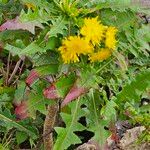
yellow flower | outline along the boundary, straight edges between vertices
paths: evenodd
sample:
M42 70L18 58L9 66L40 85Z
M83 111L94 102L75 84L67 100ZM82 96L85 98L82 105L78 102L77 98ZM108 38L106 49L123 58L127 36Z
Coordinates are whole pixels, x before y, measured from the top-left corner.
M35 10L36 8L36 6L34 4L30 3L25 3L25 4L29 10L30 9Z
M97 61L101 61L105 60L111 56L111 51L108 49L106 49L102 48L101 50L95 53L92 53L89 58L90 61L93 62Z
M117 42L115 38L115 37L117 30L115 27L108 27L106 34L105 46L110 49L115 49L116 47L116 42Z
M78 62L79 60L79 55L82 54L86 55L87 54L91 53L93 51L93 47L84 39L79 37L80 36L71 36L67 38L68 39L63 40L62 45L58 50L59 50L62 56L63 61L65 62L63 63Z
M104 36L104 32L107 27L101 24L100 21L96 20L99 18L97 17L95 18L85 18L84 21L84 25L81 29L80 32L84 37L85 35L85 37L87 41L91 41L93 45L98 44L99 44Z

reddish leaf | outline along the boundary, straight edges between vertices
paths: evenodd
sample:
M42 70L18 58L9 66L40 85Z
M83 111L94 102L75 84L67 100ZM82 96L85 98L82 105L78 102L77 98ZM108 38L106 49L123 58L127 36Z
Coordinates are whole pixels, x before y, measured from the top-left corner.
M51 85L43 91L44 96L49 99L55 99L60 98L60 97L57 92L56 87L53 85Z
M39 23L35 22L26 22L22 23L17 16L15 19L9 20L4 23L0 26L0 31L9 30L20 30L18 29L26 30L32 33L33 35L35 32L35 26L42 28L44 27Z
M120 138L118 134L114 133L111 134L111 139L117 143L119 142Z
M28 86L30 86L39 78L39 74L34 70L31 70L30 74L28 76L25 81Z
M76 83L71 89L64 99L61 106L63 107L73 100L84 94L88 91L88 89L81 87L77 87Z
M27 102L26 101L22 101L21 104L16 106L15 111L16 118L19 120L22 120L28 117L27 108Z

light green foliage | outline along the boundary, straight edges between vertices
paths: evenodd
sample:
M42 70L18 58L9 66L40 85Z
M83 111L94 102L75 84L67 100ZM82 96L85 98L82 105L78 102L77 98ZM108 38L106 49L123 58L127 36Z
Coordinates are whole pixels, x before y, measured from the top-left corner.
M6 30L0 32L0 133L7 135L9 131L13 130L12 136L15 138L8 144L4 144L0 136L0 149L12 148L11 145L16 145L19 149L19 144L27 140L30 144L31 148L35 148L35 143L38 143L42 135L41 130L43 127L44 119L47 113L47 105L57 104L58 98L54 101L45 98L43 94L45 89L50 86L55 87L58 95L63 100L69 92L71 98L79 93L70 93L71 89L75 84L75 92L79 92L78 90L83 87L87 93L83 94L63 108L61 110L58 120L62 121L61 127L55 127L56 134L54 134L54 150L64 150L70 147L76 148L76 144L83 144L81 140L83 137L77 136L76 132L86 130L93 133L93 137L87 137L97 143L102 147L106 144L106 139L111 135L110 131L104 129L104 127L109 128L112 122L114 125L117 120L128 120L133 124L138 123L145 126L149 131L150 114L149 116L150 105L141 105L141 99L145 98L149 99L150 79L150 61L149 57L150 53L150 26L141 15L146 16L150 14L149 10L145 4L138 1L136 3L131 0L39 0L14 0L14 1L0 0L0 24L4 23L8 20L18 17L21 23L27 25L27 30ZM74 36L79 35L79 29L83 24L83 18L97 17L106 26L113 26L118 29L117 36L117 46L110 58L101 62L90 63L86 56L82 55L79 63L63 64L60 53L58 49L62 44L62 40L70 36ZM12 103L20 102L24 99L27 103L28 118L18 121L15 115L15 107ZM32 69L39 75L38 80L28 87L25 83L28 74ZM10 84L8 86L5 80L11 76L17 62L22 57L21 63ZM82 117L86 119L84 127L79 121ZM147 131L142 139L149 138ZM102 45L96 45L95 50L103 46L103 42ZM46 79L54 79L52 82ZM10 61L8 56L10 52Z
M6 111L0 112L0 118L2 122L1 121L1 125L7 128L8 129L10 129L14 127L21 131L26 133L34 139L37 138L37 134L33 128L28 126L27 128L23 123L19 122L21 123L19 123L14 120L16 118L12 115L11 115L10 111L7 109L4 110Z
M149 128L150 117L148 111L149 113L150 106L149 104L141 106L141 100L143 93L147 90L145 89L150 89L150 71L149 69L145 71L143 71L137 75L136 75L134 80L124 86L123 90L116 96L116 100L115 101L118 105L120 107L118 107L122 113L119 114L121 115L122 117L124 113L128 114L126 115L131 118L133 123L140 123L144 125L148 128Z
M130 83L125 86L121 92L117 95L117 99L116 101L118 104L119 106L119 102L121 105L121 102L129 101L132 102L139 102L141 94L146 90L146 88L150 87L150 71L149 69L147 70L142 72L138 75L136 76L135 80L134 80Z
M131 28L125 30L126 40L127 38L129 45L128 43L128 47L125 48L125 44L124 46L121 42L121 48L129 49L130 52L137 57L138 57L144 54L145 55L148 57L149 57L148 51L150 51L150 46L148 45L148 41L150 41L150 38L148 32L150 32L150 26L148 25L142 25L144 26L140 26L142 27L138 29L136 28L133 29ZM139 37L140 34L140 39Z
M112 101L106 101L106 105L102 106L101 107L102 101L102 100L99 96L98 92L94 92L92 89L86 98L86 104L87 108L85 108L86 116L87 128L88 130L93 132L94 133L94 137L93 135L92 139L95 140L102 148L107 138L110 134L110 132L105 130L104 127L109 127L109 125L112 120L113 123L116 119L116 110L114 109L117 105Z
M30 93L28 97L27 106L28 104L28 110L30 117L33 117L31 118L36 119L36 114L38 110L41 113L46 115L47 111L46 110L46 104L52 104L53 102L44 98L43 93L43 89L45 86L44 84L40 82L36 82L36 83L32 85L32 87L33 91L31 92Z
M25 141L28 137L26 133L20 132L16 132L16 137L18 145L19 144Z
M66 30L67 29L66 24L68 22L66 22L64 17L59 17L55 20L52 20L52 27L51 25L50 30L47 34L48 37L54 37L52 36L57 37L57 34L64 34L64 30Z
M136 14L131 11L125 12L127 11L123 12L118 12L118 10L112 11L113 10L108 8L101 12L100 16L102 20L105 24L110 25L116 26L119 30L119 31L121 30L125 30L127 28L136 24L136 22L135 22L137 19L135 15Z
M58 70L58 65L56 64L52 64L48 65L43 65L35 68L37 69L35 69L39 75L44 76L45 75L56 74Z
M81 106L83 103L82 99L79 99L69 104L69 109L70 107L71 112L70 114L65 113L61 113L61 116L63 120L64 121L66 126L65 128L59 127L55 127L55 129L58 135L54 146L54 150L58 150L58 149L62 150L66 149L72 144L77 144L81 143L81 141L79 137L73 132L77 131L81 131L85 129L85 127L81 124L78 122L80 118L81 117L85 114L81 107Z
M25 82L22 81L22 83L21 81L18 85L18 87L15 91L14 98L17 103L17 101L20 102L25 98L24 95L25 97L26 87Z
M63 76L59 79L58 80L56 84L57 85L55 85L59 95L63 98L64 98L74 84L75 82L75 74L71 73L73 74L71 74L67 76Z
M3 93L5 94L1 94L0 97L0 108L1 110L2 106L4 106L8 104L8 103L12 101L9 100L11 100L9 96L7 95L9 94Z
M94 68L90 68L90 66L88 67L89 66L85 67L82 69L81 69L80 73L80 77L78 81L77 80L77 84L81 87L87 88L88 89L92 87L93 88L97 88L98 80L97 81L96 70Z
M42 55L37 54L33 57L32 61L33 65L39 67L37 66L41 66L46 65L44 66L49 65L56 65L56 69L57 67L58 61L56 56L55 58L56 55L52 53L47 53L46 55L44 54L40 54Z
M14 92L14 88L10 87L1 87L0 85L0 94L9 93L10 93Z
M32 57L30 56L32 56L37 53L44 53L45 52L44 48L39 47L38 45L33 42L33 43L30 44L26 47L22 49L8 44L5 46L5 49L9 51L14 55L16 55L20 56L20 57L24 55Z

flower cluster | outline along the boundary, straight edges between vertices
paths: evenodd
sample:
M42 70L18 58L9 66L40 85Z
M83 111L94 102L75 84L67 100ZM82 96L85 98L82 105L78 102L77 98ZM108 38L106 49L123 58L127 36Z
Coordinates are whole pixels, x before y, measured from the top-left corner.
M99 21L98 22L98 17L94 18L85 18L84 20L84 24L80 30L80 35L78 36L71 36L67 38L65 38L62 42L62 46L58 49L60 52L64 63L79 62L79 56L82 55L87 55L89 58L90 62L101 61L105 60L106 59L111 56L112 51L116 48L116 41L115 37L117 30L115 27L111 27L105 26Z
M73 62L77 62L79 61L79 57L81 54L85 55L93 52L93 48L91 44L83 38L82 38L78 36L72 36L68 37L69 38L63 40L62 42L62 46L59 49L60 52L62 56L62 58L65 64L66 63L70 63L71 61Z

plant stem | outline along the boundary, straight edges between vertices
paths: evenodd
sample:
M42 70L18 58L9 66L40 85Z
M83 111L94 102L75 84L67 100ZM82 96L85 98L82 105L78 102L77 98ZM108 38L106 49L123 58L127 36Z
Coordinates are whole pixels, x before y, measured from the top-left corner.
M14 69L9 79L8 80L8 85L9 85L17 72L22 61L23 59L24 61L25 57L23 55L16 64Z
M10 53L9 53L7 61L7 68L6 75L5 84L8 85L8 79L10 68L10 55L11 57Z
M48 106L48 112L46 116L44 124L43 135L47 135L45 136L43 136L44 145L44 149L47 150L52 150L53 148L53 135L52 131L54 127L55 122L58 110L58 108L57 104L53 104L55 105Z

